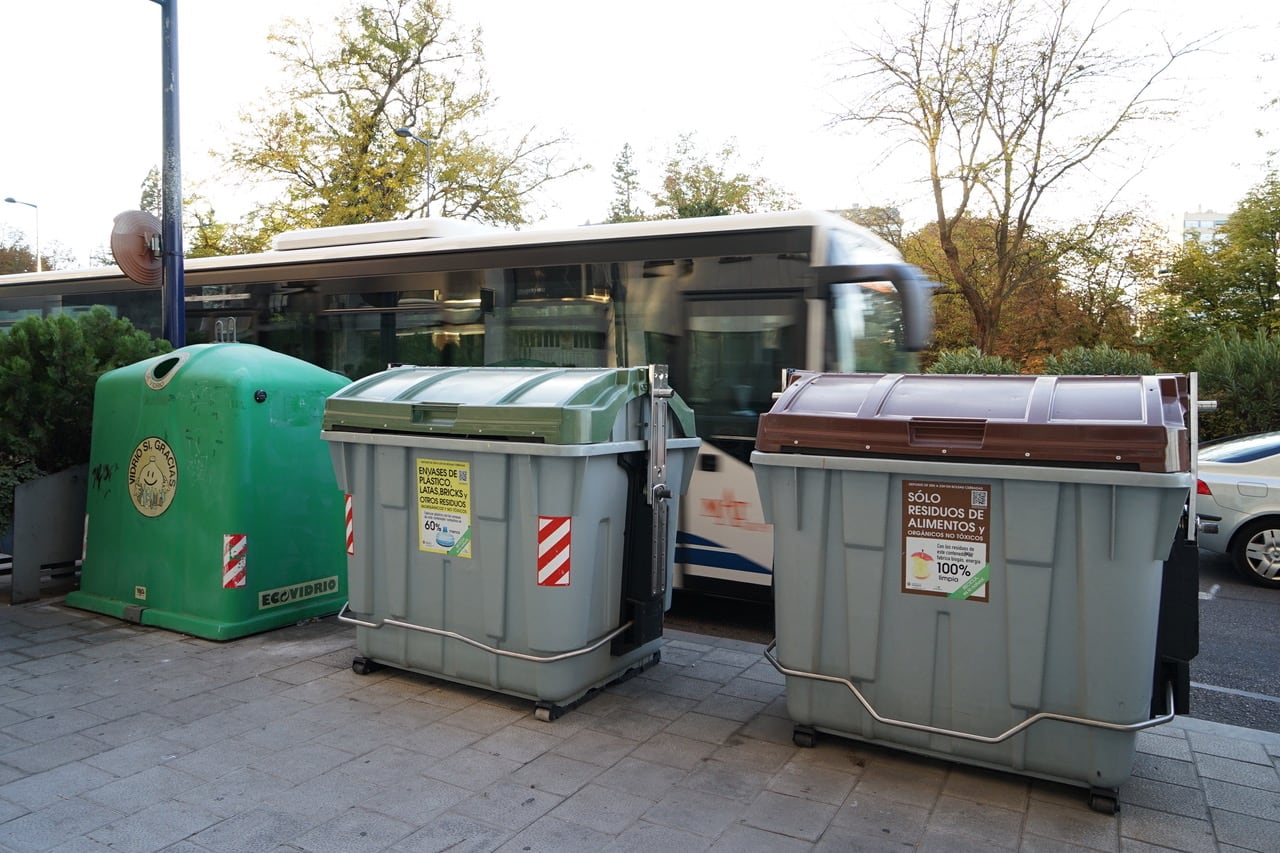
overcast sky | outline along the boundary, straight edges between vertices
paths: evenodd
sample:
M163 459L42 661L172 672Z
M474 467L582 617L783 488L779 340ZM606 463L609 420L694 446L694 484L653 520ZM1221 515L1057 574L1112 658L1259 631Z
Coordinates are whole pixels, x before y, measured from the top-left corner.
M596 0L453 0L454 18L483 29L487 73L499 103L493 120L515 131L530 125L571 138L570 156L595 168L551 186L541 205L548 225L578 224L603 219L612 198L611 165L625 142L635 148L644 183L656 184L656 163L680 133L693 131L707 151L733 138L746 164L815 209L891 203L912 211L924 195L904 157L890 167L876 167L880 141L826 126L849 92L835 84L834 52L892 15L886 4L865 0L655 0L626 4ZM67 249L83 262L108 240L114 214L138 206L140 182L161 159L161 8L151 0L0 0L0 72L5 98L0 133L0 195L38 204L42 247ZM1280 147L1280 110L1260 114L1265 97L1280 94L1280 63L1263 61L1280 43L1280 7L1251 0L1148 0L1151 10L1136 9L1119 31L1136 40L1164 31L1179 37L1230 29L1215 51L1182 64L1168 92L1183 100L1183 117L1124 150L1098 186L1110 187L1142 163L1146 172L1127 187L1125 196L1171 226L1185 209L1232 209L1242 193L1260 178L1266 149ZM227 147L239 118L271 84L276 67L267 52L267 32L287 17L328 21L345 0L179 0L182 177L213 200L220 216L238 216L253 200L250 190L232 184L206 152ZM0 203L0 226L34 235L36 214L28 207ZM1271 130L1269 141L1254 136L1259 128Z

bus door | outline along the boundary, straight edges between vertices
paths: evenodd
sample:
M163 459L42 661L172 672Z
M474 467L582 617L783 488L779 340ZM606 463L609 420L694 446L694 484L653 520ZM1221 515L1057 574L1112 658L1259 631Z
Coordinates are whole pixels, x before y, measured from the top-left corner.
M756 482L748 459L754 447L759 415L770 410L783 368L803 365L806 305L802 289L685 293L684 357L678 360L681 376L673 376L673 385L695 411L698 432L703 442L682 508L677 541L675 586L699 591L750 594L752 588L767 596L772 576L772 529L764 521Z

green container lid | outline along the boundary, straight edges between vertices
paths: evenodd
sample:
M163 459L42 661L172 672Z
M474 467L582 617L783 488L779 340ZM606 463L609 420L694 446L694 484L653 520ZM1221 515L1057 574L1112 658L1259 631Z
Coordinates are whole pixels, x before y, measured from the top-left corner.
M477 438L495 438L557 444L583 444L644 439L641 417L623 418L627 405L649 393L648 368L419 367L402 365L356 382L327 398L323 424L325 431L414 433ZM674 395L670 400L671 422L682 436L694 436L693 411Z

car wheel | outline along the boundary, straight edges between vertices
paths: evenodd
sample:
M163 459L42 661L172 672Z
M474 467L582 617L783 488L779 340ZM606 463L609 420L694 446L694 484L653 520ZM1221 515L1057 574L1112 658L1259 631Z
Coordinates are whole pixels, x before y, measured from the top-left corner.
M1260 519L1243 526L1234 539L1231 556L1236 569L1241 575L1255 584L1280 589L1280 519Z

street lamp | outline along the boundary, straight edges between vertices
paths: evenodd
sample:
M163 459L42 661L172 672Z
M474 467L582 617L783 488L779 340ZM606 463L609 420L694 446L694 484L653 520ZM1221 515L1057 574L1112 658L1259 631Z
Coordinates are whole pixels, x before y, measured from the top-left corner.
M37 272L42 272L42 261L40 248L39 225L39 210L37 205L33 203L18 200L12 197L5 197L4 202L9 203L24 205L32 208L35 212L35 252Z
M398 127L393 131L397 136L414 140L423 145L426 150L426 175L427 193L425 209L425 217L430 218L430 207L432 191L431 152L431 141L416 135L411 127Z

